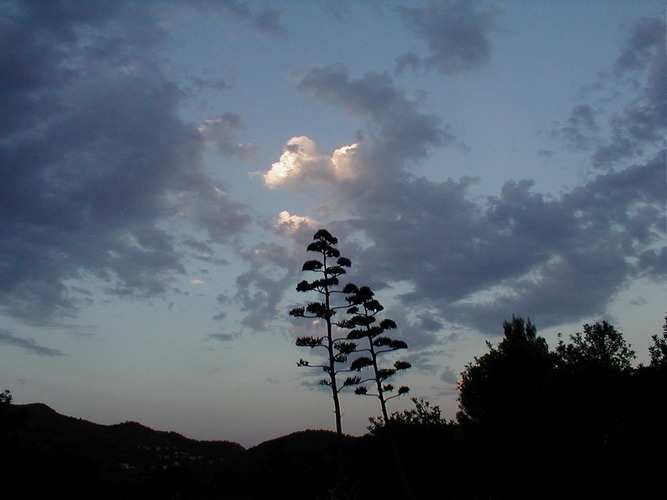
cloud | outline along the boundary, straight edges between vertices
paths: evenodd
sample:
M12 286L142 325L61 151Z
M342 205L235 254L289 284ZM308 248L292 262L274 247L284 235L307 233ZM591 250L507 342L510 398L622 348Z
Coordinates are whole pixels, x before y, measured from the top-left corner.
M667 60L664 56L666 42L664 24L661 19L641 19L633 28L613 65L591 88L606 89L607 95L600 99L600 103L581 103L574 107L565 125L558 124L552 132L552 137L563 143L571 150L591 151L592 166L601 169L616 168L624 162L640 159L656 147L665 147L665 131L667 127L667 80L664 76L667 72ZM622 95L632 96L625 101L619 102Z
M289 185L298 187L306 184L332 180L353 179L357 176L355 169L355 153L358 145L354 144L339 148L329 157L318 153L314 141L306 136L296 136L287 142L278 162L273 163L271 167L264 175L264 182L267 187L274 188L283 185Z
M34 339L19 337L14 335L6 330L0 329L0 343L20 348L37 355L51 357L64 355L61 351L46 347L38 343Z
M288 247L275 243L263 242L242 253L245 262L249 265L249 269L236 278L236 293L234 299L240 306L241 312L245 314L241 321L242 325L257 331L266 331L270 322L283 316L287 310L287 306L281 302L286 292L294 289L300 267L296 255Z
M311 217L305 216L293 215L286 211L281 211L278 215L278 220L276 225L277 231L280 235L297 239L299 239L296 235L306 233L310 237L319 228L319 223Z
M217 333L213 333L208 335L208 338L211 339L225 343L228 342L232 341L239 337L237 333L231 334Z
M28 2L13 2L5 11L6 18L0 27L0 63L9 77L0 82L0 242L0 311L34 323L44 323L64 314L74 315L82 302L69 281L89 277L103 280L109 292L132 297L146 297L168 291L172 273L184 272L177 238L166 230L163 222L180 213L188 222L205 229L213 240L222 242L238 233L250 220L243 205L229 199L203 169L201 159L207 140L213 140L223 153L240 155L245 151L231 146L232 134L240 124L239 116L224 113L219 122L211 122L202 132L178 116L185 93L163 73L158 63L165 34L150 10L152 4L128 2L97 3L74 7L66 2L53 2L37 7Z
M199 131L207 143L214 148L219 155L230 157L237 157L242 160L248 160L254 157L257 153L257 148L251 144L242 144L236 143L234 139L237 131L243 127L243 121L241 116L235 113L226 113L219 117L208 119L199 127Z
M228 194L211 182L197 188L179 192L174 204L179 213L197 226L206 230L210 240L220 243L230 241L252 222L252 218L249 214L249 207L245 204L232 200Z
M384 206L374 204L374 218L355 221L355 227L364 232L375 244L360 255L358 264L370 275L382 276L386 281L409 281L414 289L402 295L405 303L417 310L425 306L437 309L444 320L471 326L486 332L498 331L498 325L512 313L530 317L544 327L603 313L616 292L632 279L644 276L665 279L667 275L666 261L659 258L664 255L665 219L663 205L667 195L664 165L666 155L662 151L646 163L598 176L593 180L553 200L533 191L531 181L507 182L498 197L491 198L485 205L472 202L466 194L466 181L437 183L417 179L401 184L405 202L400 204L387 197ZM360 212L372 209L366 205L357 207Z
M453 137L448 127L444 127L440 118L435 114L421 112L424 103L419 98L411 99L402 88L397 87L389 74L370 72L357 79L352 78L345 67L340 65L311 68L298 84L300 89L328 102L341 106L354 116L361 118L366 126L367 138L382 148L391 148L395 164L403 165L408 160L420 160L426 157L430 148L443 146L450 143Z
M479 69L488 63L491 53L491 44L490 35L498 30L496 21L500 14L500 10L487 6L482 6L469 0L453 0L442 2L431 2L421 7L399 7L398 11L406 26L418 36L426 41L429 55L423 58L412 52L405 54L398 59L399 70L409 67L434 69L445 74L455 74Z
M469 177L436 181L411 174L413 164L428 157L431 148L447 146L454 138L439 118L422 110L422 99L410 99L387 74L370 73L355 80L342 65L310 69L298 88L361 119L364 126L356 141L354 159L356 175L353 182L333 175L307 175L302 165L309 158L324 170L330 169L331 159L318 156L311 140L307 156L289 156L293 167L284 169L283 186L293 181L305 187L315 184L326 187L333 203L345 208L345 218L333 222L343 250L355 263L353 281L378 285L377 291L396 284L409 313L404 316L407 325L418 325L420 315L441 322L459 323L489 333L499 332L498 325L513 314L528 316L543 328L604 313L615 294L631 280L646 277L662 281L667 277L664 201L667 197L664 151L655 137L664 127L664 116L658 119L649 103L662 106L664 78L657 82L664 60L655 50L648 56L646 43L635 42L642 54L632 64L624 63L643 84L636 86L636 97L621 107L605 112L613 117L605 127L595 106L583 103L574 108L560 133L569 147L602 152L601 146L632 145L632 155L626 151L613 153L617 168L600 173L595 154L590 162L594 178L557 196L536 192L532 180L507 180L499 194L482 201L468 194L476 179ZM346 235L361 235L367 244L352 248L351 256L345 249ZM430 342L411 327L406 332L420 346ZM459 3L457 9L471 9L471 4Z
M282 11L272 7L265 6L258 12L252 7L250 2L239 0L191 0L187 3L187 7L194 7L209 13L217 14L221 11L225 14L229 15L246 22L253 28L260 32L275 38L283 38L287 36L287 31L284 26L282 20Z
M593 145L596 141L594 134L599 131L599 127L596 122L596 117L593 108L590 104L581 104L574 107L565 125L559 129L552 132L553 137L564 142L570 150L581 151L590 150Z

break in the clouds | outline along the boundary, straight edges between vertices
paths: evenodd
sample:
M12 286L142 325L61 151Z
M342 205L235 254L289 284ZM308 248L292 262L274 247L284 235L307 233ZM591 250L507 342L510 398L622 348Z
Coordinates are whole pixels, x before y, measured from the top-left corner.
M167 290L172 274L184 271L175 236L164 228L164 222L179 216L206 230L212 240L224 242L250 222L244 205L233 201L208 177L200 162L208 142L224 155L247 156L253 149L233 143L234 133L242 124L239 116L226 113L199 126L185 122L178 113L186 94L164 74L159 64L165 33L152 14L150 3L120 2L9 2L4 4L0 36L0 64L5 75L0 83L0 291L3 312L34 323L47 322L58 315L75 313L81 300L69 285L70 279L102 278L109 292L129 296L150 296Z
M633 99L598 113L590 103L577 105L556 138L566 140L568 147L591 151L592 180L558 195L536 192L532 180L508 180L498 195L481 202L468 195L475 178L450 179L441 183L410 174L414 162L424 159L433 148L447 145L452 139L449 126L423 109L421 101L409 98L388 74L367 74L354 79L342 65L310 69L298 86L301 90L346 109L353 117L362 117L365 127L355 143L353 160L354 177L333 175L333 157L319 155L314 142L305 136L293 139L264 179L269 187L328 183L330 197L348 212L338 227L349 233L362 233L370 242L357 256L357 272L373 283L408 283L412 289L403 294L403 300L414 307L435 308L443 319L491 332L510 313L532 317L543 327L603 314L615 294L633 279L645 277L664 280L666 269L664 202L666 198L664 135L665 128L664 29L658 37L659 22L643 21L634 29L606 85L627 85L630 76L635 90ZM470 62L471 67L486 60L485 43L479 40L480 53L457 53ZM441 8L470 11L472 5L461 1ZM421 11L408 11L413 23L426 21ZM429 5L434 19L440 18L439 6ZM607 167L601 174L598 169L603 161ZM599 122L606 117L604 128Z

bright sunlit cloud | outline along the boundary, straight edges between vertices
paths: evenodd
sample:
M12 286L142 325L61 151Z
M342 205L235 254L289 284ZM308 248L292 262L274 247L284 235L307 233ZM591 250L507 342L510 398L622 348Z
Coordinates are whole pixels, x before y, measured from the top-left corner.
M277 228L280 234L287 236L293 235L299 231L307 230L310 231L316 231L319 224L316 220L308 216L291 215L288 211L284 210L278 214Z
M346 180L352 179L357 176L359 166L356 161L355 154L358 149L358 145L354 144L343 146L335 150L331 157L319 154L315 142L306 136L298 136L289 140L286 144L278 162L273 163L270 168L264 175L265 185L270 188L286 185L290 185L298 187L304 187L310 183L316 182Z

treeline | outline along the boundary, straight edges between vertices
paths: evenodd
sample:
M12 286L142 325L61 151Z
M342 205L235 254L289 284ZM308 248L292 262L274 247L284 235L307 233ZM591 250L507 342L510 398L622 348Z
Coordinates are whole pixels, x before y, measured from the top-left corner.
M335 248L339 240L321 228L306 249L319 257L305 262L301 270L316 274L315 280L299 282L296 291L315 293L317 300L289 311L291 316L318 319L323 333L297 338L297 346L323 350L325 361L315 364L300 359L299 366L319 368L327 375L320 382L331 389L338 436L342 436L340 391L369 382L379 400L383 416L371 419L371 433L363 438L364 444L353 448L342 464L340 449L334 470L322 471L316 484L333 484L332 498L403 498L482 499L643 498L656 490L656 482L665 468L667 371L667 317L662 336L653 334L649 366L634 366L635 353L614 326L605 321L583 326L583 330L565 339L561 337L552 351L531 322L514 317L503 325L504 337L497 345L487 344L488 352L469 363L462 372L459 387L459 411L455 420L447 421L426 401L414 399L415 409L388 415L387 400L409 393L409 387L401 386L397 392L387 380L411 365L398 360L393 367L378 367L378 354L409 348L406 342L388 337L385 331L398 328L394 322L378 315L384 310L369 287L340 283L352 263ZM366 387L356 387L355 394L370 395ZM371 371L365 378L354 374Z
M488 352L468 364L462 374L459 389L459 411L454 421L447 421L441 417L439 409L422 400L416 400L414 409L392 415L388 424L375 420L366 452L376 446L376 459L364 463L381 464L383 436L390 430L396 440L407 479L415 498L470 499L574 499L658 498L663 490L667 443L667 317L661 335L653 335L649 365L632 366L636 355L615 327L605 321L586 326L550 350L545 339L537 334L535 326L520 317L504 323L504 337L497 345L487 344ZM401 498L396 493L397 481L382 484L366 479L382 473L382 467L366 467L360 498Z
M25 492L35 488L51 493L67 492L68 498L107 498L260 499L284 496L294 499L441 499L445 500L518 499L629 499L660 498L665 468L667 408L665 402L667 383L667 318L661 335L653 335L649 365L634 366L635 354L619 332L607 321L584 326L583 331L561 340L552 351L530 322L516 317L504 324L504 336L497 345L489 343L487 352L471 361L462 372L459 388L459 412L454 420L443 418L439 407L416 398L412 409L370 419L369 433L359 438L323 432L300 433L271 441L236 455L234 459L205 468L199 462L151 474L104 468L97 448L81 450L67 443L35 453L46 444L25 449L17 445L27 438L22 422L12 417L10 392L0 393L0 462L8 473L7 484Z

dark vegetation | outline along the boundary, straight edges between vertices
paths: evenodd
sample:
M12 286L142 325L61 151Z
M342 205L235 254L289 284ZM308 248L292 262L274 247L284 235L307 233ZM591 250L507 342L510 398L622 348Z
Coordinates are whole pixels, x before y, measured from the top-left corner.
M298 365L323 370L322 384L331 387L337 431L302 431L246 449L235 443L194 441L173 432L155 431L135 422L106 426L60 415L43 404L13 405L10 391L0 392L0 465L6 490L15 489L17 498L55 497L109 499L441 499L445 500L540 499L640 499L664 497L667 439L667 316L661 335L651 335L650 364L635 366L635 353L614 326L605 321L583 326L583 331L559 340L552 351L531 322L515 317L503 324L503 338L495 345L487 342L487 352L465 366L459 383L459 411L453 421L443 418L439 407L413 397L414 408L389 414L386 402L409 391L406 386L395 390L387 380L410 366L402 360L383 368L378 356L407 348L407 344L385 334L397 327L393 321L379 316L383 309L369 287L340 286L339 279L352 264L335 250L336 239L326 232L318 232L308 250L319 253L320 259L305 262L303 270L321 274L315 281L299 283L297 290L317 293L321 300L292 310L292 316L318 318L324 327L321 335L301 337L296 345L322 351L325 360L314 364L301 359ZM377 396L381 415L370 419L369 433L357 438L342 433L340 390L354 387L357 394ZM337 376L343 373L348 377L339 383Z
M634 354L619 332L606 321L588 326L550 350L531 323L515 317L504 325L504 338L496 345L488 344L488 352L474 359L462 372L459 396L460 410L455 420L443 419L438 406L413 398L415 408L372 419L368 434L360 437L340 436L330 431L304 431L269 441L247 450L235 443L194 441L174 432L155 431L135 422L107 426L60 415L43 404L13 405L8 391L0 399L0 464L5 484L16 488L22 498L38 498L63 494L69 498L148 499L265 499L280 495L294 499L359 498L405 498L392 457L392 439L414 498L471 499L658 498L663 486L667 440L667 318L663 335L653 335L649 366L632 366ZM334 473L342 456L342 475Z

